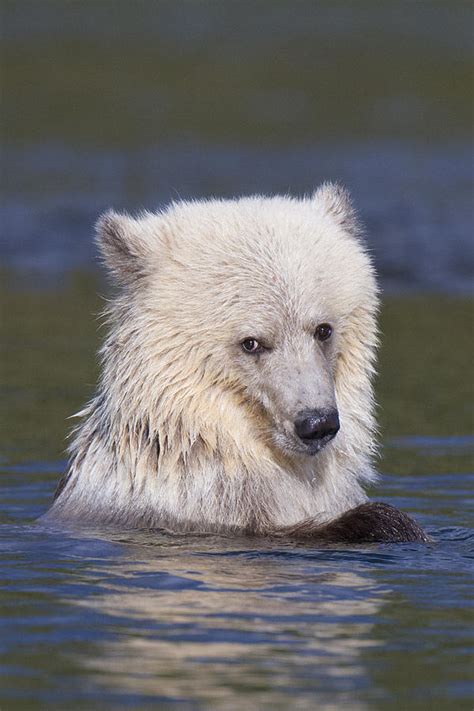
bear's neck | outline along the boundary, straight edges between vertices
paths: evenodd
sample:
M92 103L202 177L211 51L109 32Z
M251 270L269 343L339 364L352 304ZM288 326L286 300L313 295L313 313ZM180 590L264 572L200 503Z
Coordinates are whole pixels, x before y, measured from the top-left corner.
M255 435L256 422L248 419L246 412L228 402L217 412L206 410L212 417L174 417L152 422L148 416L127 421L119 412L111 410L105 398L99 395L83 413L85 419L78 429L71 450L71 461L65 484L55 503L57 511L80 518L116 522L122 525L170 528L176 530L264 532L315 516L325 521L366 499L346 460L335 447L329 447L314 458L289 459L278 454L260 437Z

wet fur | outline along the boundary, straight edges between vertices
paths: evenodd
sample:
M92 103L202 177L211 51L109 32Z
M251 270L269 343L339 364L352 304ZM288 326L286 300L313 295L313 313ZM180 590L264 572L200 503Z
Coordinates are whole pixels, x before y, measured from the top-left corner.
M82 419L71 444L69 468L60 481L49 516L83 522L113 523L129 527L167 528L176 531L258 534L332 541L425 540L422 530L404 514L385 504L369 504L362 485L375 479L371 459L374 452L373 379L376 341L377 289L371 262L361 239L361 230L347 194L336 186L324 185L311 199L264 198L175 204L163 213L142 215L139 219L108 212L98 223L98 241L104 260L121 288L108 309L109 333L101 353L103 369L96 396L78 416ZM293 408L325 404L336 397L342 427L335 440L314 457L300 455L292 433ZM281 329L287 345L267 369L268 388L262 390L248 359L239 361L238 336L250 336L247 320L253 328ZM337 324L335 346L324 355L303 330L330 318Z
M276 535L301 540L313 539L326 543L343 543L418 542L428 542L429 538L418 524L405 513L390 505L380 502L368 502L350 510L338 518L324 525L320 525L313 520L304 521L294 526L285 528L279 531Z

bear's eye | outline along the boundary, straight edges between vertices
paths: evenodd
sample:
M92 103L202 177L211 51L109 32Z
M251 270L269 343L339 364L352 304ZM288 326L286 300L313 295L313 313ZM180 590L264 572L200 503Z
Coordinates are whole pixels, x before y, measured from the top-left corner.
M315 332L315 337L320 341L326 341L331 337L333 330L331 325L327 323L322 323L317 326Z
M262 353L265 349L256 339L252 338L247 338L241 342L241 346L243 350L247 353L253 354L257 354Z

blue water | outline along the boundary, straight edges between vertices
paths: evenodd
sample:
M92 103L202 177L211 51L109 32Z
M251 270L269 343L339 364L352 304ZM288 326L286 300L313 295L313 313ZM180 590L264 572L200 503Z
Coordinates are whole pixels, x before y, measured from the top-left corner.
M317 547L313 545L208 536L171 536L156 532L125 532L113 529L65 531L33 521L47 507L55 477L63 470L64 461L2 465L1 482L3 506L0 551L2 569L0 658L2 663L2 697L4 708L268 708L344 708L470 708L473 647L472 604L474 533L468 526L472 511L472 477L462 473L406 477L386 476L378 497L414 513L434 539L429 545L415 544ZM438 438L435 444L440 450L457 446L452 439ZM388 446L426 447L426 438ZM464 438L457 445L472 448L473 440Z

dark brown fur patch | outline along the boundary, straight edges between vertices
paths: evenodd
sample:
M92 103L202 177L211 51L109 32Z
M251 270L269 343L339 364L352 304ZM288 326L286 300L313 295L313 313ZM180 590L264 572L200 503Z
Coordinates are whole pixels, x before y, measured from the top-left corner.
M362 504L346 512L338 518L326 524L321 525L312 519L308 519L294 526L278 530L277 535L298 539L308 539L329 543L364 543L387 542L428 542L429 538L419 525L405 513L388 504L380 502Z

